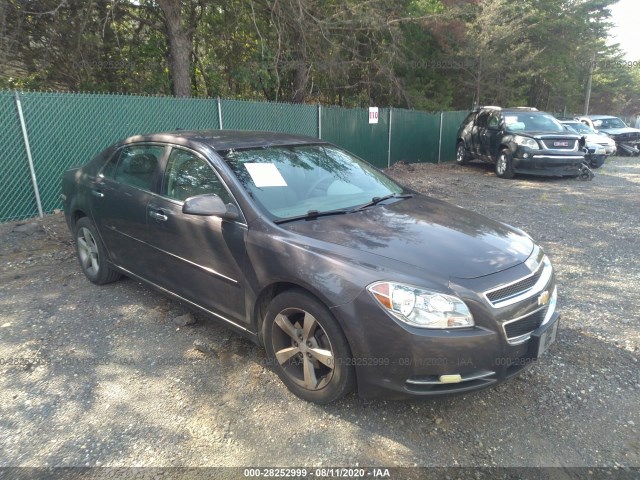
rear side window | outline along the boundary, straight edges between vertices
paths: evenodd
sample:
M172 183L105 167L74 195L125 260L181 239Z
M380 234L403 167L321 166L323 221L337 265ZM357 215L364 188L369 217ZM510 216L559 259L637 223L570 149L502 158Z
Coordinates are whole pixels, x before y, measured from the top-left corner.
M164 146L152 145L137 145L123 148L115 171L114 179L118 182L134 187L151 191L153 178L164 149ZM111 165L107 164L103 173L106 176Z

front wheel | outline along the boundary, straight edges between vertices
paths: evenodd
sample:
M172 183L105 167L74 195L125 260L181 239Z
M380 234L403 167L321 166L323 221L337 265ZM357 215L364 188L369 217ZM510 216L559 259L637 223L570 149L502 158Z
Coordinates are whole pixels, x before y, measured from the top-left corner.
M463 141L459 141L457 145L456 150L456 163L459 165L465 165L471 160L471 156L467 150Z
M501 178L508 179L512 179L515 175L513 168L512 156L510 150L505 148L499 154L495 166L495 171L497 176Z
M328 309L315 298L300 290L290 290L282 293L273 299L269 306L263 326L263 335L266 352L279 377L293 393L304 400L321 404L327 404L342 397L355 388L355 372L351 360L350 348L340 327Z
M88 217L81 217L76 224L76 232L75 236L77 257L84 274L90 281L96 284L101 285L113 282L119 279L122 276L108 263L106 251L100 240L93 222Z

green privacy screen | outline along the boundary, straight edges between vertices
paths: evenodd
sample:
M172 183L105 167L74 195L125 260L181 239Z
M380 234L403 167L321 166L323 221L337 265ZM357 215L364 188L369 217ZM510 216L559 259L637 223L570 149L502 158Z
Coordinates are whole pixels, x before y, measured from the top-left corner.
M38 213L35 196L30 177L28 162L15 104L14 92L0 92L0 164L2 168L2 174L0 178L0 221L32 217Z
M412 162L425 162L438 163L438 155L440 114L398 109L392 109L391 164L399 161Z
M323 107L321 111L322 129L322 139L333 143L354 153L375 166L382 168L387 167L388 159L388 143L389 109L379 108L379 119L377 124L369 124L369 109L345 109L338 107Z
M321 113L321 122L322 138L353 152L377 167L384 168L399 161L404 161L408 163L450 161L455 159L455 138L457 130L468 111L433 113L393 108L391 114L391 132L389 136L389 109L379 108L379 122L375 124L368 124L368 109L344 109L337 107L323 107ZM442 120L442 132L439 126ZM391 144L389 156L389 140Z
M456 139L456 133L462 122L470 112L466 111L452 111L450 112L443 112L442 139L442 144L440 160L442 162L452 161L455 160Z
M322 138L353 152L374 165L382 168L401 160L408 162L432 162L453 160L455 153L455 133L467 112L430 113L398 109L391 110L391 135L389 135L389 109L380 107L378 124L368 124L368 109L345 109L336 107L227 100L97 94L52 93L0 91L0 163L3 169L0 193L0 222L34 217L38 213L25 145L17 110L16 95L20 98L43 209L46 213L62 206L59 198L61 176L68 167L84 163L112 143L132 135L181 129L218 129L221 115L223 129L264 130L293 133L316 137L322 132ZM440 145L440 118L442 118L442 141Z
M61 175L68 167L84 163L112 143L132 135L170 130L218 128L216 102L199 99L188 99L115 95L71 94L51 93L29 93L20 95L44 212L62 207L59 199Z
M253 102L234 100L221 100L221 107L224 129L251 130L257 130L283 132L318 137L318 107L314 105L306 105L279 103Z

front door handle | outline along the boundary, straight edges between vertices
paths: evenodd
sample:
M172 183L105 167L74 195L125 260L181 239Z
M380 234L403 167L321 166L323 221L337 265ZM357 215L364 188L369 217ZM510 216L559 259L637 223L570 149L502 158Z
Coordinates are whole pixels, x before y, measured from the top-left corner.
M96 197L101 198L103 198L105 194L98 190L91 190L91 194Z
M158 221L163 221L163 222L168 220L168 216L167 216L160 210L157 211L151 210L148 215Z

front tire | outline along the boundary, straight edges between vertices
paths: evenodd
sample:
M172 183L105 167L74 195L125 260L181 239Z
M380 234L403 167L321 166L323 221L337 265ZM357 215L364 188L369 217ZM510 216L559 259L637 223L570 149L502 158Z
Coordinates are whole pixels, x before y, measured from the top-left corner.
M456 148L456 163L459 165L466 165L471 159L471 155L467 150L463 141L459 141Z
M328 404L344 396L355 388L355 371L351 361L351 352L347 341L339 325L328 309L315 298L301 290L289 290L278 295L270 303L262 329L266 352L278 375L284 384L297 396L307 401L322 404Z
M505 148L506 149L501 150L496 161L495 168L496 175L501 178L508 179L514 178L515 174L513 167L512 156L510 150Z
M86 217L82 217L76 222L75 237L76 249L77 257L83 272L88 279L93 283L101 285L113 282L119 279L122 276L108 263L106 251L97 233L97 230L92 221Z

